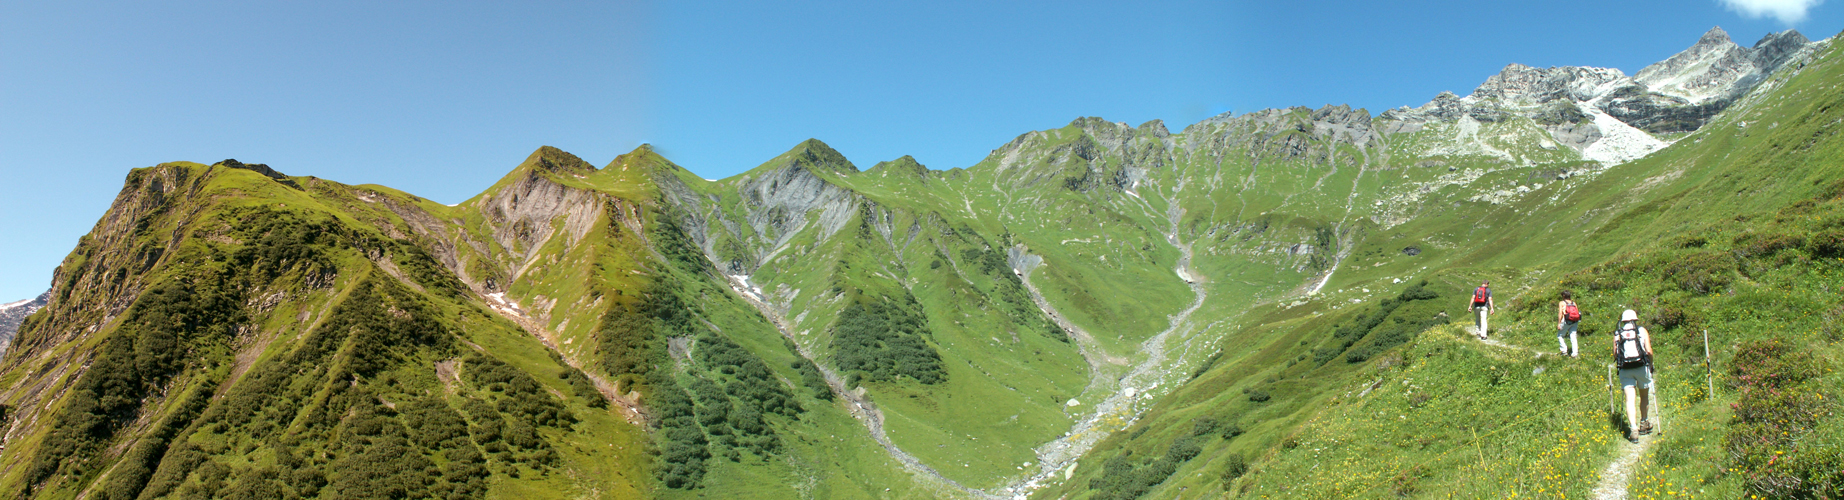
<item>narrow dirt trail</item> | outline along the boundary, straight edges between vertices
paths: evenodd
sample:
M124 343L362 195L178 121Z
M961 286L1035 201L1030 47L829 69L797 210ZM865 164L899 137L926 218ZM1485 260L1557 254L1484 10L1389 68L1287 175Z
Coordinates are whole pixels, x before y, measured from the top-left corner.
M1637 443L1620 444L1620 452L1601 470L1599 483L1592 491L1592 498L1596 500L1620 500L1628 498L1628 486L1632 481L1638 462L1652 446L1655 433L1641 436ZM1505 349L1528 352L1538 357L1550 354L1540 349L1534 349L1504 343L1494 338L1480 339L1485 344ZM1656 404L1659 400L1655 389L1658 383L1654 378L1654 390L1650 399ZM1655 407L1653 417L1662 420L1662 410ZM1469 328L1468 334L1473 334Z
M1620 453L1601 471L1601 481L1593 491L1592 498L1599 500L1620 500L1628 497L1628 486L1632 482L1638 461L1651 449L1655 437L1662 431L1656 430L1665 426L1665 412L1658 392L1661 382L1654 372L1648 399L1651 401L1650 417L1657 426L1650 434L1640 436L1637 443L1624 444Z
M1481 343L1504 349L1520 351L1531 353L1533 356L1540 357L1546 353L1537 349L1528 348L1504 343L1495 338L1487 338L1485 339L1480 339Z
M1640 436L1639 443L1624 443L1622 452L1602 470L1600 482L1592 492L1592 497L1596 500L1620 500L1628 497L1628 486L1631 482L1639 460L1651 447L1654 435Z
M849 390L841 376L835 371L818 360L815 354L798 342L794 342L798 354L814 364L820 371L829 388L845 405L849 413L866 427L871 437L905 468L923 480L955 493L983 499L995 499L1000 498L983 491L967 487L942 475L893 443L886 434L883 414L874 402L865 397L863 393ZM726 281L734 292L770 320L783 337L791 341L796 340L783 314L762 299L748 282L746 277L729 276Z

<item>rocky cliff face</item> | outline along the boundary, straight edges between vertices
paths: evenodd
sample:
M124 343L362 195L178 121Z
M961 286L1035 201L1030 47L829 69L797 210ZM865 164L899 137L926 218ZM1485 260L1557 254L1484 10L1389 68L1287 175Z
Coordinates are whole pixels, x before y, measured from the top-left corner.
M51 293L48 291L33 299L23 300L5 304L0 304L0 355L3 355L15 336L22 321L28 316L45 306L49 299Z

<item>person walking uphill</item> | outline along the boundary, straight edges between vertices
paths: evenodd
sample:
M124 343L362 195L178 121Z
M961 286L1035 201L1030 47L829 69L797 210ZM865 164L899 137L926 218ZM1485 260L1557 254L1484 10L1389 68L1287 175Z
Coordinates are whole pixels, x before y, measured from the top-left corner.
M1488 315L1496 310L1492 298L1489 281L1484 281L1474 292L1471 302L1471 307L1476 317L1476 333L1482 340L1487 338L1488 326Z
M1649 418L1650 392L1652 385L1652 350L1648 331L1637 324L1638 316L1634 310L1628 309L1622 313L1619 325L1615 331L1614 360L1625 397L1625 406L1628 424L1627 439L1632 442L1637 442L1637 436L1647 434L1654 430ZM1635 396L1637 396L1637 411L1635 411Z
M1565 290L1560 293L1561 300L1558 304L1557 312L1558 316L1558 338L1560 355L1579 358L1578 335L1581 316L1578 306L1572 299L1572 293Z

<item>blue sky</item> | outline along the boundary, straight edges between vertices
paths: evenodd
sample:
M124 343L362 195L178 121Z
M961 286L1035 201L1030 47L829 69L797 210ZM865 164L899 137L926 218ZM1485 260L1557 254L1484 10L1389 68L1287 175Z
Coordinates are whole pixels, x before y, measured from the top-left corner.
M926 2L634 2L318 2L122 3L0 1L0 273L0 301L29 297L47 288L52 270L106 210L129 169L177 159L210 163L227 157L344 182L384 184L449 204L483 190L541 144L557 146L600 165L644 142L706 178L724 178L756 165L812 136L836 147L862 168L907 154L936 169L969 166L1022 132L1063 126L1078 116L1097 116L1133 124L1160 118L1173 130L1224 111L1347 103L1373 111L1425 102L1444 89L1463 95L1507 64L1609 66L1631 73L1691 45L1708 27L1721 25L1743 46L1788 26L1820 39L1844 29L1844 7L1797 0L1478 2ZM1742 4L1810 6L1803 17L1746 17Z

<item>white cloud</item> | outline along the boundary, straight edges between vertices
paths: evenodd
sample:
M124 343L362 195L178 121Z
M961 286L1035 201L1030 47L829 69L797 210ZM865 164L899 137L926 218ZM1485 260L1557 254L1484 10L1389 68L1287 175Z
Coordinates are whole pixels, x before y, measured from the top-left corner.
M1773 17L1786 24L1791 25L1803 21L1806 17L1808 9L1821 4L1824 0L1719 0L1723 5L1749 18Z

